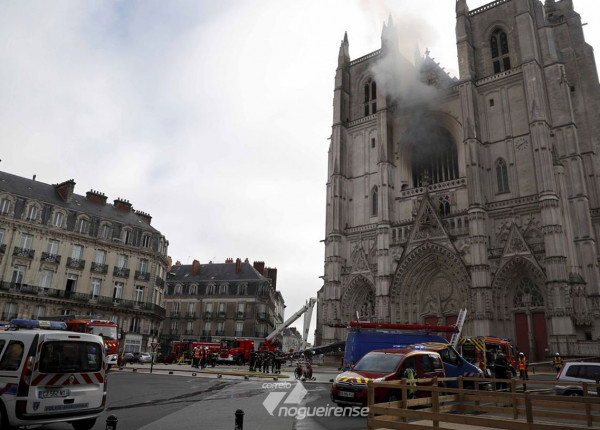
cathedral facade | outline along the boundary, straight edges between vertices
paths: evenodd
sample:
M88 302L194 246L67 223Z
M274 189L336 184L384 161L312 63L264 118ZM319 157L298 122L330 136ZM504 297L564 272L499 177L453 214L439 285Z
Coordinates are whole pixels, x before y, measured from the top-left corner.
M316 345L345 340L346 330L338 325L357 318L377 322L454 325L461 309L468 309L463 335L491 335L509 338L533 360L541 360L556 352L569 356L600 355L600 275L598 265L600 222L600 160L598 156L600 129L600 89L592 47L585 42L580 17L569 0L498 0L470 11L465 0L456 0L456 32L459 78L452 78L426 53L409 62L399 53L396 29L391 19L383 27L381 49L351 61L347 35L341 42L335 79L333 119L328 168L324 284L319 294Z

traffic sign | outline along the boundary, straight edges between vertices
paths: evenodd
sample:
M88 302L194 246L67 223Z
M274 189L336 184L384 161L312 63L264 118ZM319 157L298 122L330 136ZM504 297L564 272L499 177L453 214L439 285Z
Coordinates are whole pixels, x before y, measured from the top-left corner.
M156 342L152 342L151 345L152 350L156 350L157 348L160 349L160 343Z

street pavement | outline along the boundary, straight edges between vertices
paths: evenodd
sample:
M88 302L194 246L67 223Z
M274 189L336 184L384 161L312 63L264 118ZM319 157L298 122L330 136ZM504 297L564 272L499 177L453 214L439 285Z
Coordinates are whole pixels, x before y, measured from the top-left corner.
M282 366L280 374L272 373L250 372L248 366L226 365L218 365L214 367L208 367L204 369L197 369L188 364L155 364L152 366L149 364L131 363L121 368L114 368L110 371L133 372L147 373L168 374L211 378L265 380L273 380L276 378L279 380L295 380L294 371L295 366ZM313 365L313 379L308 380L302 379L303 382L309 383L330 384L332 381L341 371L336 368L332 367Z

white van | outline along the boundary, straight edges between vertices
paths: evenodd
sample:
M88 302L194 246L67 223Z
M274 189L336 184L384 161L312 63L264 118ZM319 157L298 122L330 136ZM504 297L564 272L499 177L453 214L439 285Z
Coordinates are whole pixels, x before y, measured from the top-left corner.
M88 430L93 427L98 416L104 411L106 400L106 361L102 337L82 333L66 332L66 323L34 320L12 320L10 328L0 332L0 428L4 429L10 426L31 426L59 422L70 422L76 430Z

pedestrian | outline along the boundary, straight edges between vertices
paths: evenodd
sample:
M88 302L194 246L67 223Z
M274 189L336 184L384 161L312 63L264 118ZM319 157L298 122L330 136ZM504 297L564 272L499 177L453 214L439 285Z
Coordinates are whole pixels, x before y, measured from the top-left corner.
M495 378L503 380L504 381L497 382L496 389L500 391L505 391L508 387L507 382L504 380L509 379L508 373L509 371L509 364L504 354L501 351L497 356L494 364L495 374Z
M563 366L563 362L562 358L558 352L557 352L554 357L553 360L553 364L557 374L559 373Z

